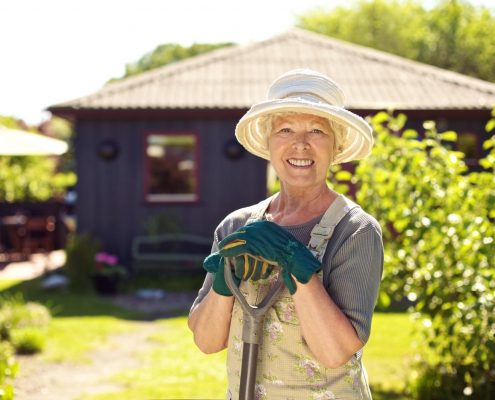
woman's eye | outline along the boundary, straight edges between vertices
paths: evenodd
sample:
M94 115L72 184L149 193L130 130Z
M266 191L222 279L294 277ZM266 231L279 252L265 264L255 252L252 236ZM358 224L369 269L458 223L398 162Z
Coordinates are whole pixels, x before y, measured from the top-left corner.
M281 128L279 131L279 133L290 133L291 131L291 129L289 128Z
M321 134L325 133L321 130L319 129L314 128L316 129L311 130L310 133Z

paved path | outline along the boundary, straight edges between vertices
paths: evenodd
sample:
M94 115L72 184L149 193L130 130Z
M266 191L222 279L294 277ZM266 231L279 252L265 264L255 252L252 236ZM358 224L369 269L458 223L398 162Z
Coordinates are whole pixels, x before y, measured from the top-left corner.
M48 271L62 267L65 263L65 250L56 250L46 254L38 253L31 256L30 260L21 262L13 262L6 264L2 263L3 267L0 265L0 279L13 279L26 280L35 278Z

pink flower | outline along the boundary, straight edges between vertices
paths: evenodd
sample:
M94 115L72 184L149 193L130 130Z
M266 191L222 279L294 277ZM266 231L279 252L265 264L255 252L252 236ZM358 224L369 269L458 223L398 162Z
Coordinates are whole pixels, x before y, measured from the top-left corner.
M95 261L109 265L116 265L118 262L118 258L115 256L105 252L100 252L95 255Z

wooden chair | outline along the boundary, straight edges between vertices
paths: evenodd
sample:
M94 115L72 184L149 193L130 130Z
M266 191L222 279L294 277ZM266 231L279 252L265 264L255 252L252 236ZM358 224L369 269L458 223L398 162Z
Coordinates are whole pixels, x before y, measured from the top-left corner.
M26 233L26 246L29 252L33 253L38 251L49 252L55 250L55 236L56 218L53 216L34 216L28 218L25 225Z

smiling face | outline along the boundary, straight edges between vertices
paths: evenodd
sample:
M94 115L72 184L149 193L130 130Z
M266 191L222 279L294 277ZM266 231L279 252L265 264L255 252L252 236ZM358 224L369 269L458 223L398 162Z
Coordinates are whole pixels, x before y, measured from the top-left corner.
M268 138L268 146L270 154L270 160L283 186L301 188L325 185L327 172L333 158L334 136L328 120L322 117L308 114L289 113L280 115L274 115L272 119L272 128Z

